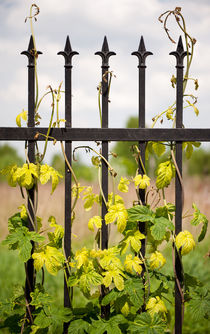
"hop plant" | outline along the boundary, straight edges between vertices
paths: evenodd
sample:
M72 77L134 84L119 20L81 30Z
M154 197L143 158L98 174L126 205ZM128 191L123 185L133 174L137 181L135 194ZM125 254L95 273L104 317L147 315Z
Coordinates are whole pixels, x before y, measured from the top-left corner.
M185 255L187 254L194 249L195 245L195 242L193 237L191 233L187 231L182 231L176 236L175 243L178 250L181 248L181 255Z
M155 251L155 252L151 254L150 259L150 268L153 270L158 268L159 269L164 266L164 265L166 262L166 260L163 255L159 251Z
M151 297L146 305L146 309L151 316L153 317L156 314L154 313L159 313L163 315L164 317L167 312L167 311L166 307L164 303L160 298L159 296L155 297Z

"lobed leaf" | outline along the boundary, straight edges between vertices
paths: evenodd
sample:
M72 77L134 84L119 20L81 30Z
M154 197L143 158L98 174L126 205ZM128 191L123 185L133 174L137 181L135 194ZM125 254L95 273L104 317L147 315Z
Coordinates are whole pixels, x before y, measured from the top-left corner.
M153 317L151 317L148 313L144 312L143 314L137 315L133 322L129 324L128 330L130 334L163 334L166 327L166 325L161 318L157 315L156 315Z
M157 174L156 185L158 189L161 189L168 186L175 175L175 169L174 165L171 160L167 160L166 162L160 163L157 169Z
M141 205L137 205L127 210L128 214L128 220L131 222L138 222L136 221L145 222L149 221L153 222L154 220L154 213L146 206Z

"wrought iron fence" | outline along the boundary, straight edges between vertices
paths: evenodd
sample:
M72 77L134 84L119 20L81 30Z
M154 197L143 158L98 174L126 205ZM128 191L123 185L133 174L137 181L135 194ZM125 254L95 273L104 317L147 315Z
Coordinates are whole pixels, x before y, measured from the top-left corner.
M141 152L143 163L145 163L145 146L148 141L170 141L175 143L176 149L176 160L179 171L182 175L182 143L186 141L203 141L210 142L210 129L190 129L183 128L183 61L187 53L184 51L181 37L180 36L176 51L169 53L176 57L176 76L177 80L176 89L176 128L172 129L164 128L149 129L145 127L145 87L146 57L153 54L145 49L143 36L141 38L138 50L131 54L138 57L138 64L139 84L138 95L139 103L138 110L139 124L138 128L126 129L128 128L109 128L108 123L108 81L102 80L102 128L72 128L72 59L74 55L78 55L78 52L72 50L69 37L67 37L64 51L58 52L58 55L63 55L65 62L65 128L52 128L50 134L51 138L65 142L65 152L70 164L72 159L72 141L98 141L102 142L102 154L108 161L108 149L110 141L138 141ZM37 130L42 134L47 135L48 128L35 127L34 113L35 105L35 66L33 37L31 36L27 52L23 50L22 54L28 57L28 128L4 127L0 127L0 140L21 141L28 141L28 157L30 162L35 162L35 145L36 141L45 141L45 136L35 137ZM71 246L71 173L66 165L65 172L65 226L64 247L67 258L70 256ZM178 176L176 172L175 185L175 203L176 207L175 222L175 233L178 234L182 229L182 187ZM175 334L182 334L182 301L177 283L175 283ZM109 58L116 53L109 50L107 39L105 36L101 51L94 53L102 58L102 78L109 69ZM26 283L26 292L29 298L30 291L29 286L33 289L34 285L34 273L33 260L27 262L28 281ZM102 188L106 201L108 198L108 167L102 160ZM108 229L103 219L102 230L102 249L108 248ZM178 255L176 253L175 264L178 281L182 284L183 279L181 265ZM65 281L64 286L64 306L69 308L70 304L66 283ZM143 204L145 204L145 191L140 189L140 197ZM107 211L106 205L102 201L102 217L104 217ZM35 217L29 200L28 204L31 217ZM29 194L32 202L34 201L34 192L32 189ZM145 232L145 223L141 223L140 228L143 233ZM142 253L145 254L145 240L142 243ZM102 312L107 313L107 307L102 307ZM29 229L33 231L33 227L29 221ZM140 165L140 172L143 173ZM106 293L102 289L102 294ZM67 325L65 331L67 331Z

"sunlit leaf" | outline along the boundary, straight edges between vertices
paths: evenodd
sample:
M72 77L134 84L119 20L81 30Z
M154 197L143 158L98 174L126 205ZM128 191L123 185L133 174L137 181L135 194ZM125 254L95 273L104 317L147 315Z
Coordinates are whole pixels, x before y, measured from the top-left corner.
M151 297L147 303L146 305L146 309L152 317L156 314L155 313L163 314L163 315L168 312L167 311L166 307L164 303L160 298L159 296L155 297Z
M125 193L128 192L128 186L130 183L130 181L126 178L121 177L120 181L118 185L118 190Z
M151 254L149 261L150 263L150 267L152 270L156 269L160 269L166 262L166 260L162 254L163 253L161 253L157 251L155 251L155 252Z
M45 263L45 265L47 270L51 275L56 275L63 265L65 258L64 256L57 248L49 246L46 246L43 251L38 252L34 252L32 255L32 257L34 260L34 266L37 271L41 269Z
M182 231L177 235L175 240L176 246L179 250L181 247L181 254L184 255L188 254L189 252L193 250L195 246L195 242L193 237L191 233L188 231Z
M169 160L165 162L159 164L157 171L157 174L156 185L158 189L161 189L168 186L170 183L172 179L175 175L175 168L171 160Z
M17 115L16 119L16 123L18 127L21 127L21 119L25 121L27 121L28 113L28 111L22 110L22 111L21 113Z

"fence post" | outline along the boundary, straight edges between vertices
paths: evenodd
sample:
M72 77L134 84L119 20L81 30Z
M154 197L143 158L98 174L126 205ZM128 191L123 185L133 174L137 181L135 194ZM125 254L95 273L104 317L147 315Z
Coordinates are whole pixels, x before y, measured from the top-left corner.
M64 56L65 60L65 111L65 128L72 128L72 57L78 54L78 52L72 50L70 42L69 36L67 36L65 47L63 51L58 52L58 55ZM66 163L65 166L65 223L64 246L64 250L66 258L69 259L71 256L71 201L71 193L72 175ZM72 142L68 140L65 143L65 153L68 160L71 166L72 160ZM70 307L71 303L68 288L64 277L64 307ZM64 333L67 333L69 324L65 323L64 326ZM66 277L68 278L70 273L66 269Z
M33 36L31 36L29 41L28 50L20 53L28 57L28 127L35 128L35 60L41 52L35 50ZM35 281L35 274L34 270L33 259L29 259L25 265L26 278L25 287L25 296L27 304L29 304L31 300L30 293L34 291ZM28 227L30 231L34 231L33 222L35 222L34 211L34 187L28 191L28 208L32 222L28 218ZM35 140L28 140L28 159L30 163L35 163ZM30 310L33 308L29 305L27 308L27 317L31 320ZM32 241L32 254L34 249L34 244Z
M95 55L99 55L102 59L102 67L101 65L102 71L102 128L108 128L108 106L109 100L108 102L109 97L108 84L109 84L108 80L109 76L108 72L109 68L109 57L116 54L115 52L109 51L109 48L106 36L105 35L101 51L96 52ZM106 204L102 199L102 216L103 222L102 220L101 239L101 246L102 250L108 248L108 226L105 224L104 217L107 212ZM104 161L102 161L102 190L106 201L108 201L108 168ZM108 141L102 141L102 156L108 161ZM106 319L109 315L109 305L101 308L101 316ZM106 293L106 289L103 285L101 288L101 292L102 298Z
M176 66L177 77L176 92L176 128L183 128L183 67L184 69L183 63L184 57L188 54L184 50L181 36L180 36L177 47L176 51L170 53L170 55L175 55L177 63ZM175 249L175 267L176 275L179 282L175 281L175 334L181 334L182 332L183 315L184 310L183 299L178 286L183 287L183 278L182 267L180 259L181 254L178 254ZM175 184L175 204L176 208L175 221L175 234L177 235L182 229L182 221L183 199L183 195L182 186L177 172L176 171ZM177 165L180 175L182 175L182 141L178 141L176 144L176 161Z
M147 56L152 55L152 52L146 51L143 36L141 36L138 51L133 52L132 55L134 55L138 57L139 65L138 64L139 74L139 91L138 95L139 101L139 107L138 105L139 111L138 115L139 121L139 125L138 123L139 128L144 128L146 127L145 120L145 78L146 60ZM139 142L139 148L143 165L145 166L145 150L146 146L145 142ZM143 189L139 189L139 194L142 204L145 205L145 190ZM143 222L139 222L139 229L141 233L145 234L145 223ZM145 249L146 243L145 239L141 240L142 244L141 251L143 256L145 256ZM139 173L143 175L145 173L141 163L139 161Z

